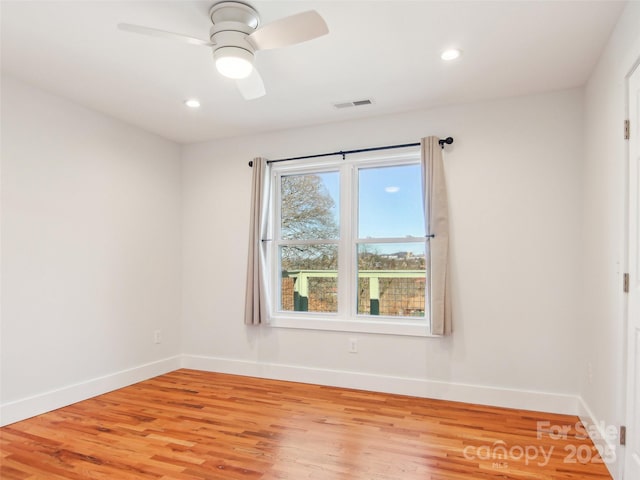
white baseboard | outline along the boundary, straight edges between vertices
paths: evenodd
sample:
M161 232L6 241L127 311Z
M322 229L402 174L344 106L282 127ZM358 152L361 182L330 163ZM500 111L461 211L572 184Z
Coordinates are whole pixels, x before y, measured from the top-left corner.
M299 382L367 390L470 403L528 410L575 415L579 414L579 398L573 395L513 389L411 378L346 371L313 368L215 357L192 355L183 355L183 367L200 370Z
M117 372L43 393L13 401L0 405L0 427L50 411L99 395L181 368L181 362L182 356L178 355Z
M619 439L617 432L613 433L613 429L617 430L617 426L607 425L603 420L598 420L582 397L579 397L579 406L580 410L578 416L589 434L593 442L605 463L613 479L616 480L622 479L622 464L624 452L619 444ZM612 435L607 433L606 429L611 429Z

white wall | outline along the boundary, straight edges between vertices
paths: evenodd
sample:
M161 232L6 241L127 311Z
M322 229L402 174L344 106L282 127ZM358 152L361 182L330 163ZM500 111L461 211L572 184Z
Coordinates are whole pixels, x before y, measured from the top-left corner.
M627 178L626 143L623 138L622 127L626 114L626 77L640 58L640 2L629 2L618 23L586 87L585 94L585 139L586 151L584 167L583 224L583 248L581 255L583 286L581 300L582 308L580 325L575 338L586 347L578 373L581 380L581 394L590 415L597 421L609 425L624 424L625 392L625 360L626 335L624 319L625 301L622 291L622 275L626 266L625 241L625 219ZM592 381L588 379L588 363L592 366ZM612 465L612 470L619 476L619 466Z
M4 423L119 386L124 382L147 377L170 366L161 362L180 353L180 149L177 145L24 84L10 77L2 77L2 250L1 259L2 289L1 398ZM153 331L161 328L163 343L153 344Z
M576 411L570 400L577 393L580 344L575 340L579 325L577 272L579 267L581 170L583 133L582 90L571 90L540 95L444 108L185 146L183 153L183 348L190 366L270 376L408 392L457 399L561 411ZM259 155L274 158L413 141L431 134L456 137L446 156L452 227L452 266L455 334L450 338L424 338L248 327L242 324L247 244L250 176L247 160ZM359 354L347 354L348 337L359 338ZM528 392L551 392L551 400Z

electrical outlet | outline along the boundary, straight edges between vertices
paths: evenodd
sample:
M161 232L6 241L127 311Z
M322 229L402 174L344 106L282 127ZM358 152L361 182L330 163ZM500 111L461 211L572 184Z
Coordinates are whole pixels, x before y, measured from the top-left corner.
M153 339L155 344L160 344L162 340L161 334L161 330L155 330L154 332Z
M358 340L355 338L349 338L349 353L358 353Z

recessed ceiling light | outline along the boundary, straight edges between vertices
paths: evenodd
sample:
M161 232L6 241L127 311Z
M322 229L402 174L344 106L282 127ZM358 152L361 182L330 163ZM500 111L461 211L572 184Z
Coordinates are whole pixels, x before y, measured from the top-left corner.
M192 108L199 108L201 105L199 100L195 99L186 99L184 103L187 107Z
M461 51L457 49L447 49L441 53L441 59L446 61L450 61L459 58L461 54Z

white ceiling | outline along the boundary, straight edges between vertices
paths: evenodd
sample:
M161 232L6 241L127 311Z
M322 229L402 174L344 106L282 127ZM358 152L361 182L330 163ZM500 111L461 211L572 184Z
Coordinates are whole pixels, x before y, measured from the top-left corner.
M164 137L185 143L450 104L576 87L585 83L625 3L612 1L468 1L250 1L260 14L263 23L313 8L324 17L331 33L327 36L289 48L259 52L255 61L267 88L267 96L249 102L242 99L233 82L220 76L215 70L210 49L119 31L115 26L120 22L145 25L207 39L210 25L207 13L213 1L1 1L1 64L3 72ZM453 45L464 51L462 58L446 65L439 57L440 51ZM334 103L370 98L374 105L337 110ZM199 97L203 108L189 111L182 103L188 97Z

